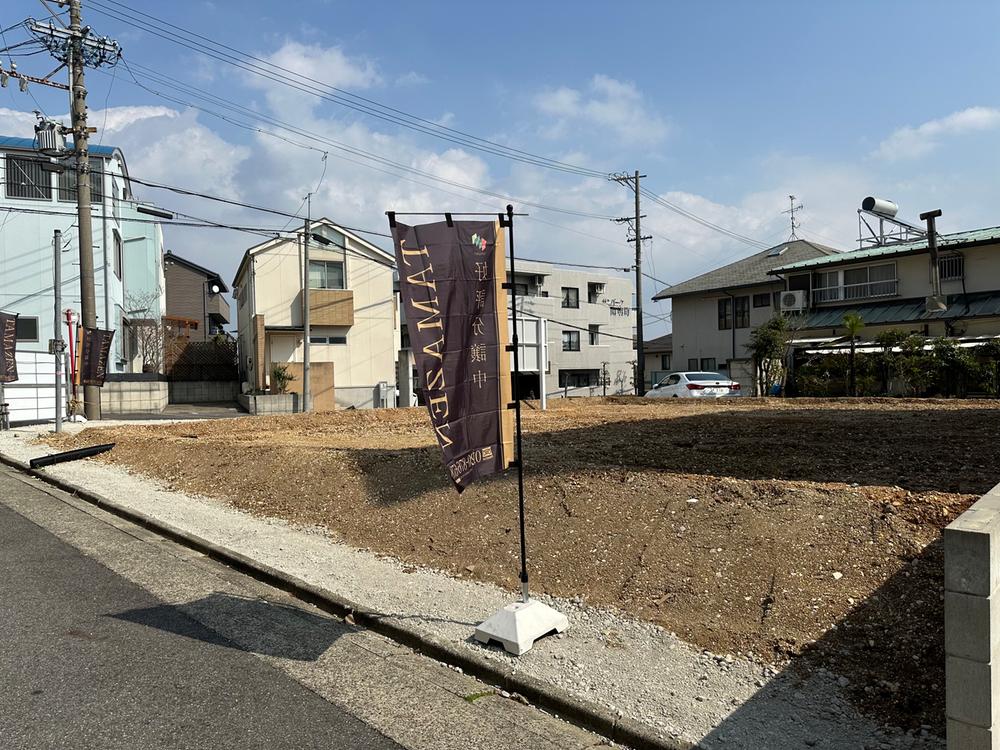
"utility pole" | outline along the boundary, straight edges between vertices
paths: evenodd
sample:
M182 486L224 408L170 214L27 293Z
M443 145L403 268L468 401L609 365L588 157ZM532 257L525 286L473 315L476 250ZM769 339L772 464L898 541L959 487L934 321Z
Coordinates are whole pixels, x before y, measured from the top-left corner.
M55 432L61 432L64 400L61 391L61 372L63 364L63 342L60 332L62 321L62 314L61 305L62 301L61 290L62 283L61 270L61 259L62 245L61 230L56 229L53 235L53 258L54 304L54 337L51 343L50 349L55 359Z
M638 377L635 378L636 394L642 397L645 393L644 371L645 367L645 353L643 327L642 256L642 241L652 238L649 236L642 236L640 222L645 216L640 213L640 178L647 177L636 170L632 176L626 175L617 175L613 177L614 181L624 184L630 184L634 190L635 216L615 219L615 223L628 223L634 232L635 254L635 261L636 311L637 315L636 330L636 342Z
M73 132L77 177L78 236L79 252L81 299L81 320L83 327L92 329L97 327L95 293L90 177L88 142L87 110L81 20L80 0L69 0L71 41L69 58L70 74L71 123ZM84 385L84 415L89 420L100 419L100 389L96 386Z
M95 290L89 156L88 145L89 134L96 131L87 125L87 91L85 85L84 71L87 66L97 67L115 62L120 58L120 48L116 42L95 36L90 28L82 25L80 0L61 0L59 5L69 5L70 23L68 28L49 7L46 0L42 0L42 5L51 12L57 23L32 21L27 25L30 31L62 65L43 78L35 77L0 69L0 78L14 76L20 79L21 90L26 90L29 81L69 91L71 120L74 144L77 196L81 302L81 323L86 328L97 328ZM95 386L84 386L84 414L89 419L100 419L100 389ZM66 66L69 72L69 87L48 78ZM40 149L48 155L59 155Z
M603 388L602 394L605 398L607 394L608 376L607 366L611 363L605 361L600 364L602 364L602 373L601 380Z
M307 204L307 217L305 225L303 258L304 262L303 285L302 299L303 303L303 330L304 334L303 349L303 396L302 411L308 414L312 409L310 369L310 337L311 333L310 314L309 250L311 230L311 192L306 196Z

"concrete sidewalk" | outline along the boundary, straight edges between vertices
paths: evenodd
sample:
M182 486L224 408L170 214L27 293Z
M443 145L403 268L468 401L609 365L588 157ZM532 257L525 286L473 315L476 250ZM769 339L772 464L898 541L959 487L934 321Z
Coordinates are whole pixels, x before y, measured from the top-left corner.
M600 744L600 739L503 696L480 683L385 639L325 614L215 562L7 468L0 468L0 602L0 671L6 678L0 701L0 732L5 748L73 747L186 748L451 748L586 748Z

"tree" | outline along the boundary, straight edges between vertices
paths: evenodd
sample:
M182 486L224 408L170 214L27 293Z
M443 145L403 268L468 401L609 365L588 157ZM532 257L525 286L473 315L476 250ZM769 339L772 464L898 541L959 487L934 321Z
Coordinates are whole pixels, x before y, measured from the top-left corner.
M758 394L767 395L773 385L780 382L784 387L785 365L789 346L794 330L788 318L778 314L751 332L749 342L746 347L752 358Z
M172 338L169 334L161 318L150 314L158 312L160 295L159 290L142 294L138 293L128 293L125 298L125 305L130 318L130 326L121 334L130 336L134 345L134 352L141 360L141 372L163 373L167 350Z
M994 396L1000 397L1000 339L991 339L977 349L977 354L985 360L985 372L989 387Z
M879 368L881 375L883 395L889 395L890 383L893 373L899 369L894 350L902 345L907 337L907 333L898 329L890 329L879 333L874 338L874 342L879 346Z
M843 324L850 338L849 365L849 383L848 394L851 396L857 396L856 370L856 343L858 335L864 326L864 321L861 315L855 312L849 312L843 316Z

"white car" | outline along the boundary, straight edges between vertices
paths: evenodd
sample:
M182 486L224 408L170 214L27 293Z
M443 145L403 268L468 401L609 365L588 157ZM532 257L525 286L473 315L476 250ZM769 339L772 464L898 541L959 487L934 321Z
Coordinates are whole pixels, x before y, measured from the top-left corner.
M650 398L711 398L738 397L742 395L740 384L719 373L711 372L674 372L664 378L644 395Z

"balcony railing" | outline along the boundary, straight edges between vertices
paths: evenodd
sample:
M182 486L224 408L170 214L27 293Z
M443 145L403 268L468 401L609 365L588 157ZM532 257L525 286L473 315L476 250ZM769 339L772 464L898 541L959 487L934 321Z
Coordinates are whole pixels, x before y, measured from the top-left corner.
M813 288L812 293L812 298L815 303L842 301L848 301L881 297L897 296L898 292L898 280L892 280L880 281L823 288Z

